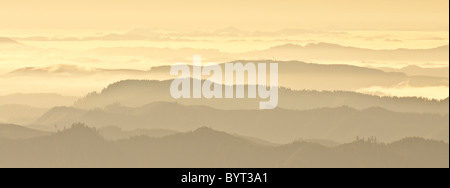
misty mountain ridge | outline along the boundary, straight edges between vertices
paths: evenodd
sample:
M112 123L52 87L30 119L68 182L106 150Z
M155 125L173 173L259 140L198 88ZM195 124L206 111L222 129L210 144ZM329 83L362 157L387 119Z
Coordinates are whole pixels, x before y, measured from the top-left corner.
M279 73L283 74L288 73L317 73L324 72L329 73L329 69L340 72L352 72L358 74L380 74L384 73L387 76L395 74L403 76L409 76L439 78L448 78L448 67L432 68L425 68L415 65L410 65L400 69L385 67L365 67L341 64L327 64L307 63L300 61L275 61L280 67ZM171 65L149 67L149 70L125 69L108 69L75 65L69 64L59 64L45 67L28 67L20 68L3 75L1 76L40 76L44 77L46 74L57 73L64 75L80 76L92 74L99 74L103 73L118 74L166 74L166 78L174 78L169 74ZM271 63L275 60L237 60L231 61L228 63ZM224 71L224 63L219 64Z
M50 132L46 132L38 130L27 128L22 126L7 124L1 124L0 122L0 139L28 139L33 138L46 136L51 134Z
M299 29L284 29L277 32L273 32L255 31L254 32L244 31L238 28L233 26L228 27L209 32L194 31L186 32L164 31L159 30L155 29L141 28L136 28L126 32L122 33L111 33L103 34L98 36L76 37L42 37L38 36L32 37L27 37L17 38L18 40L35 41L99 41L140 41L138 40L147 41L156 41L171 40L180 41L187 40L191 37L258 37L284 35L282 36L291 35L305 34L316 33L328 33L328 32L318 31ZM338 33L336 32L329 32L331 33Z
M154 138L159 138L164 137L180 133L175 131L170 130L158 129L142 129L124 130L118 127L108 126L110 127L103 127L96 129L99 135L105 139L112 141L128 139L135 137L139 137L144 136ZM40 130L13 124L0 124L0 139L9 139L20 140L46 136L62 131L67 129L64 127L60 127L56 126L51 129L47 131ZM263 140L259 142L264 143Z
M21 44L16 41L9 38L1 37L0 38L0 45L5 44L14 44L16 45Z
M284 88L279 88L279 108L298 110L305 110L328 107L333 108L343 106L348 106L359 110L374 107L381 107L393 111L401 112L430 113L448 114L448 100L431 100L423 98L411 97L382 97L351 92L339 91L319 91L301 90L297 91ZM163 81L135 80L125 80L110 85L99 93L92 93L81 99L75 103L74 107L84 109L88 109L103 108L114 103L118 103L124 106L135 107L139 107L143 104L158 102L176 102L186 105L198 105L227 110L243 110L241 109L253 110L258 109L259 102L265 99L193 99L173 99L170 94L170 88L171 80Z
M119 127L110 126L108 127L103 127L98 129L99 133L106 139L109 140L119 140L128 139L132 137L143 136L145 136L154 138L158 138L167 136L175 134L179 133L178 132L170 130L160 129L140 129L128 130L124 130Z
M36 93L32 94L16 93L17 94L13 94L4 96L0 96L0 105L20 105L38 108L51 108L57 106L69 106L73 105L76 100L78 99L77 97L63 96L58 94L52 93Z
M335 48L340 49L352 49L354 50L359 49L370 50L366 48L361 48L336 44L323 42L319 42L317 43L309 43L305 45L299 45L291 43L286 44L273 47L269 49L284 49L303 48L317 48L322 49L326 48L331 49ZM434 51L432 50L444 51L448 49L449 49L449 45L444 45L442 46L438 46L434 48L422 49L415 49L401 48L390 50L373 50L376 51L386 51L405 50L429 50Z
M287 44L273 47L269 49L245 53L242 55L248 59L259 58L264 58L271 59L275 57L282 60L292 60L299 59L307 61L322 60L345 61L391 61L418 62L416 61L436 61L449 62L449 45L447 45L426 49L405 49L403 48L391 50L376 50L364 48L360 48L338 45L339 44L323 43L312 43L305 45Z
M382 90L395 89L401 87L405 87L412 90L430 87L433 88L442 88L450 86L448 77L425 76L409 76L403 73L397 72L384 72L377 69L346 65L326 65L300 62L298 61L277 61L279 64L279 86L299 90L364 91L374 87ZM19 69L0 76L7 86L10 83L17 83L11 87L21 92L26 91L30 87L34 87L38 88L40 92L46 92L77 91L76 95L83 95L94 90L101 88L108 84L121 80L133 79L164 80L174 79L177 77L170 75L171 66L163 66L153 67L148 70L112 69L93 68L69 65L57 65L48 67L31 67ZM273 61L234 61L230 63L240 62L245 64L248 63L269 63ZM43 89L40 84L48 84L53 85L52 89ZM66 80L71 83L70 87L64 82L60 80ZM220 64L223 71L226 64ZM28 88L21 88L22 86L28 85ZM382 91L378 95L386 95ZM65 95L74 95L66 92ZM30 83L30 79L36 81Z
M289 43L288 44L276 46L263 50L235 53L225 52L215 49L201 49L187 48L175 49L165 48L143 47L115 47L99 48L87 51L86 54L118 56L133 56L146 57L154 59L158 59L164 62L191 62L193 54L201 54L204 60L210 62L219 62L230 61L238 59L252 59L256 60L267 59L274 59L282 61L301 60L311 62L325 62L329 61L342 62L359 62L364 65L364 62L374 62L381 65L390 62L413 63L436 62L448 64L449 58L448 51L450 50L448 45L425 49L406 49L402 48L396 49L376 50L367 48L363 48L344 46L338 44L326 43L310 43L306 45L300 45Z
M53 108L36 121L32 126L40 129L53 126L68 127L75 122L82 122L99 127L114 126L124 129L167 129L186 132L202 126L206 126L231 133L237 133L277 143L288 143L300 138L309 139L325 139L340 142L347 142L358 136L368 137L377 136L380 140L388 142L410 136L427 138L448 141L449 120L448 115L419 114L415 113L398 113L379 108L371 108L364 110L356 110L348 107L313 109L315 110L289 110L279 109L266 111L254 110L222 110L201 106L184 106L176 103L156 102L139 107L124 107L118 104L110 105L102 109L84 110L67 107Z
M84 76L100 74L108 74L113 76L116 75L121 75L125 74L129 75L142 74L146 74L146 71L135 70L129 69L109 69L93 68L74 65L61 64L45 67L29 67L18 69L4 75L2 75L7 77L14 76L42 76L42 77L51 75L72 76L78 77L79 76Z
M208 128L200 128L192 132L176 134L160 138L151 138L143 136L113 142L104 140L97 130L81 125L75 125L70 128L48 136L18 141L4 139L0 143L0 167L141 167L177 167L218 168L285 167L290 168L311 167L433 167L448 168L448 159L449 153L448 144L419 138L408 138L388 144L376 143L372 141L359 140L334 147L327 147L311 143L300 142L279 146L262 146L242 138L234 136Z
M16 52L25 51L34 50L35 48L28 46L17 41L13 39L4 37L0 37L0 49L4 51L5 52Z
M46 112L50 109L46 108L40 108L32 107L24 105L19 105L12 104L8 105L0 105L0 122L7 123L22 124L27 125L35 121Z
M402 72L410 76L420 76L418 75L430 76L435 77L433 76L442 77L447 77L448 79L449 73L449 67L426 68L425 68L415 65L410 65L399 69L397 69L384 67L380 67L376 68L382 70L386 72Z

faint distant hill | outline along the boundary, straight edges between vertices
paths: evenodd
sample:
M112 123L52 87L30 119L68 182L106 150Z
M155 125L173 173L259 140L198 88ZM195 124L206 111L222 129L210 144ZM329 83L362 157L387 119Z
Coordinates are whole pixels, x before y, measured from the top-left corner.
M66 107L55 108L46 113L34 124L36 128L40 128L57 125L59 127L68 127L75 122L83 122L97 127L114 126L124 129L168 129L178 131L187 131L195 129L201 126L206 126L232 133L254 137L276 143L289 143L299 138L308 139L323 139L336 141L341 143L350 141L359 136L365 137L376 136L381 140L387 142L407 137L414 136L439 140L449 141L449 119L448 115L440 115L409 113L399 113L377 108L371 108L364 110L356 110L348 107L315 109L311 110L288 110L280 109L264 111L256 110L221 110L200 106L185 106L174 103L157 102L135 108L125 107L116 104L107 106L103 109L84 110Z
M403 73L397 72L384 72L377 69L340 64L334 65L325 65L295 61L276 61L279 65L279 82L281 86L298 90L302 89L319 90L354 90L373 86L390 87L401 85L403 83L408 83L408 86L415 87L440 86L449 86L449 78L432 76L408 76ZM235 62L250 63L270 63L270 61L237 61Z
M91 55L126 56L136 56L157 59L162 62L192 62L192 54L201 54L206 62L222 62L240 59L249 59L258 60L262 59L293 60L299 60L311 62L338 61L346 62L350 61L355 62L373 62L382 64L395 62L412 63L438 62L442 64L449 61L449 46L447 45L434 48L424 49L396 49L378 50L345 46L329 43L311 43L303 46L295 44L287 44L276 46L263 50L239 53L232 53L224 52L214 49L202 49L184 48L178 49L143 47L121 47L99 48L87 51L86 54ZM119 37L110 34L109 38Z
M324 139L299 139L294 142L302 142L313 143L328 147L335 147L341 145L340 143L330 140Z
M105 139L110 140L115 140L128 139L132 137L141 136L146 136L150 137L157 138L163 137L175 134L179 133L178 132L170 130L158 129L157 130L153 129L140 129L128 130L124 130L119 127L110 126L108 127L104 127L99 129L99 132Z
M304 46L293 44L289 44L278 46L276 46L266 50L251 52L242 54L242 56L251 59L259 59L261 58L270 59L274 58L286 60L299 60L310 61L319 60L342 61L358 61L362 62L367 61L372 61L376 62L383 61L423 62L437 61L444 62L449 62L449 47L448 45L427 49L405 49L383 50L377 50L345 46L328 43L311 43Z
M0 122L7 123L11 123L25 125L29 124L35 121L46 112L50 109L46 108L38 108L22 105L17 105L11 104L13 105L0 105Z
M281 146L264 146L253 143L243 138L206 128L201 128L193 132L178 134L161 138L138 137L114 142L104 140L100 135L97 130L81 126L77 126L52 135L23 141L1 140L0 145L0 167L146 167L231 168L298 167L433 167L448 168L449 146L445 143L416 138L408 138L389 144L380 144L369 141L360 140L332 148L310 143L299 142Z
M305 89L314 90L348 90L350 91L367 88L374 86L387 87L397 87L400 85L414 87L442 86L449 87L449 81L448 76L442 77L437 77L437 75L427 76L419 75L409 76L399 71L395 71L385 72L377 69L340 64L330 65L300 62L301 61L275 61L279 66L279 85L285 87L297 90ZM158 76L158 78L164 77L174 79L175 77L169 77L171 66L162 66L158 67L154 67L149 71L149 75L153 75ZM274 61L268 60L249 61L247 60L232 61L231 63L241 63L245 64L250 63L273 63ZM225 70L225 64L220 64L223 70Z
M4 51L4 52L9 51L27 50L31 50L35 48L31 47L30 47L21 43L16 41L17 40L9 39L11 38L0 37L0 49Z
M0 124L0 139L28 139L32 138L45 136L50 135L50 133L24 127L16 125L6 124Z
M131 76L132 75L139 75L146 74L146 71L142 71L129 69L111 69L91 68L73 65L67 65L62 64L58 65L55 65L47 67L28 67L15 70L7 74L2 75L6 77L29 76L47 77L52 76L63 76L67 77L68 76L75 77L92 76L99 75L108 76L127 75Z
M192 56L195 54L202 54L204 62L223 62L235 60L238 56L237 55L225 52L215 49L205 49L185 48L177 49L165 48L143 47L102 47L83 52L87 55L102 56L122 56L143 57L157 60L160 62L181 63L179 62L187 63L192 62Z
M128 139L136 137L146 136L152 138L160 138L177 134L181 133L179 132L170 130L160 129L142 129L124 130L119 127L111 126L107 126L109 127L103 127L98 129L98 131L102 137L103 137L107 140L121 140ZM279 144L272 143L261 139L245 136L241 136L237 134L236 134L232 136L235 136L240 137L253 143L264 146L275 146ZM311 140L312 143L324 143L319 141L316 142L316 140Z
M0 37L0 45L4 45L8 44L9 45L14 44L12 45L17 45L21 44L19 43L18 42L8 38Z
M448 76L444 77L438 77L437 75L427 76L417 75L409 76L400 71L392 72L385 72L377 69L346 65L325 65L295 61L276 61L279 65L279 84L280 86L297 90L337 90L354 91L374 87L394 88L399 86L416 88L423 87L436 87L440 86L445 87L449 87L449 81ZM173 79L177 77L170 75L171 66L163 66L153 67L149 70L115 69L92 68L70 65L55 65L47 67L28 67L19 69L0 76L2 78L6 78L15 81L22 79L28 80L32 79L53 85L58 88L66 88L66 84L61 84L60 79L67 80L78 87L87 85L86 82L93 84L97 87L102 87L107 84L120 80L133 79L164 80ZM230 63L271 63L271 60L263 61L243 61L234 61ZM224 71L225 64L219 64Z
M73 105L73 104L78 98L74 97L64 96L57 94L51 94L44 93L40 94L15 94L4 96L0 96L0 105L8 105L13 104L18 105L22 105L40 108L51 108L57 106L66 106Z
M442 101L411 97L397 98L399 97L381 97L350 92L338 91L333 92L329 91L312 91L304 90L296 91L284 88L280 88L279 93L279 107L284 109L301 110L329 107L333 108L336 107L347 106L358 109L364 109L372 107L381 107L392 111L405 112L431 113L448 114L449 110L449 105L448 100ZM186 99L174 100L170 94L170 87L171 81L126 80L112 84L106 88L100 93L92 93L81 99L74 104L75 108L87 109L102 108L110 104L119 103L124 106L137 107L154 102L177 102L187 105L198 105L207 106L220 109L234 110L249 109L258 109L259 103L262 99L244 99L240 100L232 99L213 99L209 100L203 99Z
M426 68L423 68L419 66L414 65L410 65L399 69L390 68L386 68L380 67L382 68L376 68L387 72L401 72L406 74L410 76L417 76L421 75L435 77L435 76L440 77L449 77L449 67Z

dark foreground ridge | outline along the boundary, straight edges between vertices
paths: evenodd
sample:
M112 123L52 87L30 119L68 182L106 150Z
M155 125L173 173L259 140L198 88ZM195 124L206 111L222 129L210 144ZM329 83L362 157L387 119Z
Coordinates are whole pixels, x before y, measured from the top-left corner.
M298 142L281 146L273 146L261 145L244 138L213 130L209 128L201 128L192 132L176 134L160 138L152 138L145 136L139 136L117 141L106 141L96 129L87 127L81 124L77 124L68 129L47 136L18 140L0 139L0 167L149 167L200 168L205 167L212 168L223 167L227 168L296 167L438 167L449 168L449 145L445 143L417 138L408 138L388 144L377 143L375 138L367 140L359 139L351 143L340 145L336 147L327 147L317 144L305 142Z

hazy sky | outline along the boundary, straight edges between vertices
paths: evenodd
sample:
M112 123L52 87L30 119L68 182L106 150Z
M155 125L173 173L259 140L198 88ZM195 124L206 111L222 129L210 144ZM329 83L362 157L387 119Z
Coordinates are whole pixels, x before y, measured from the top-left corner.
M0 28L12 30L29 29L39 30L48 29L78 29L82 30L91 29L101 30L116 29L146 28L153 27L160 28L200 30L221 28L231 26L253 30L277 30L281 28L309 28L339 30L433 30L448 31L449 24L449 0L277 0L230 0L226 1L208 0L80 0L0 0Z

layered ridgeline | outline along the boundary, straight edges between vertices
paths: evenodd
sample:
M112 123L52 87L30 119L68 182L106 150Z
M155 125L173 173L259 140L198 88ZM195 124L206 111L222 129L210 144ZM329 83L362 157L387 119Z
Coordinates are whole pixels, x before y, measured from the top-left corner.
M160 129L170 129L178 131L187 131L195 129L201 126L206 126L232 133L238 133L279 143L286 143L301 138L326 139L342 142L348 142L359 136L377 136L380 140L389 142L412 136L448 141L448 125L449 121L448 112L448 99L440 101L417 98L378 97L350 92L339 92L297 91L280 88L279 93L279 108L275 110L263 111L259 110L259 103L268 99L180 99L176 100L171 97L169 88L172 81L159 81L127 80L110 85L100 93L93 93L75 103L74 107L62 107L52 109L32 124L41 128L55 125L66 127L75 122L82 122L99 127L108 126L115 126L127 129L143 128Z
M349 142L358 136L365 137L375 136L382 141L389 142L411 136L448 141L449 135L449 116L445 115L392 112L381 108L371 108L364 110L356 110L348 107L326 108L311 110L287 110L283 109L267 110L222 110L201 106L186 106L175 103L158 102L138 107L124 107L117 104L110 105L100 109L85 110L69 107L61 107L50 110L33 124L35 128L42 129L51 126L68 127L75 122L82 122L96 127L113 126L129 129L145 128L150 129L169 129L179 131L190 131L205 125L218 130L245 135L277 143L288 143L301 138L324 139L340 142Z
M387 72L401 72L406 74L410 76L418 76L422 75L425 76L429 76L436 77L434 76L443 77L449 77L449 68L447 67L435 67L425 68L418 66L414 65L411 65L401 68L378 67L377 69Z
M49 94L41 93L39 94L13 94L4 96L0 96L0 123L11 123L16 124L27 125L33 122L41 116L50 109L56 106L72 106L77 99L76 97L69 97L63 96L56 94Z
M431 100L422 98L410 97L382 97L351 92L339 91L324 91L294 90L283 88L279 88L279 108L293 110L306 110L320 108L332 108L346 106L361 110L373 107L378 107L397 112L426 113L449 114L449 103L448 98L444 100ZM81 99L75 103L74 107L81 109L90 109L101 108L116 103L129 107L139 107L143 105L155 102L176 102L185 105L196 105L207 106L219 109L230 110L252 110L259 109L259 102L269 100L267 99L176 99L172 99L170 92L171 81L126 80L112 84L99 93L92 93ZM247 94L248 88L244 88Z
M70 106L74 104L74 102L79 98L75 97L63 96L58 94L50 93L42 93L26 94L16 93L18 94L13 94L2 96L0 96L0 106L3 105L16 105L29 106L39 108L50 108L56 106Z
M327 43L313 43L302 46L302 45L289 44L278 46L276 46L266 50L245 53L244 57L252 59L259 58L265 58L270 59L273 57L285 59L299 59L311 61L337 61L346 62L350 61L371 62L427 62L434 61L445 62L449 60L449 53L448 55L449 46L446 45L428 49L404 49L382 50L377 50L353 47Z
M167 136L179 133L171 130L163 129L144 129L124 130L118 127L108 126L110 127L103 127L98 129L98 131L102 137L108 140L112 140L127 139L132 137L141 136L146 136L155 138ZM39 137L46 136L53 134L57 131L64 130L61 128L55 127L55 129L51 131L44 131L22 126L11 124L0 124L0 139L19 140L35 138Z
M252 141L236 135L232 135L207 128L201 128L191 132L175 134L159 138L151 138L146 136L134 137L130 139L115 141L106 141L97 130L81 125L77 125L69 129L50 135L20 140L0 139L0 167L179 167L207 167L211 168L224 167L242 168L257 167L362 167L432 167L449 168L449 144L417 138L407 138L387 144L378 143L374 137L368 140L358 139L350 143L332 147L328 147L308 142L297 142L280 146L271 146Z
M316 90L340 90L353 91L368 88L375 86L388 88L403 87L411 87L415 88L426 87L449 87L449 81L448 76L440 77L436 75L432 76L417 75L417 74L408 75L400 70L384 71L373 68L369 68L356 66L339 64L335 65L329 64L320 64L308 63L297 61L274 61L270 60L258 61L248 61L240 60L229 63L241 63L245 65L249 63L262 63L267 64L266 67L269 67L268 63L278 63L279 71L279 84L280 86L297 90L303 89ZM154 76L158 78L176 78L170 75L171 66L161 66L152 68L149 72L150 77ZM220 64L223 71L225 71L225 64ZM267 74L270 72L268 68Z
M51 134L51 132L42 131L25 127L11 124L1 124L0 122L0 141L8 139L9 140L14 140L27 139L39 137L46 136Z
M385 65L392 62L407 64L411 63L416 64L425 64L425 62L436 62L444 64L449 61L449 46L447 45L426 49L396 49L378 50L345 46L329 43L311 43L306 45L287 44L273 47L263 50L239 53L230 53L212 49L200 49L186 48L176 49L164 48L142 47L120 47L98 48L84 52L88 55L122 57L120 56L137 57L144 57L152 59L156 59L167 62L188 62L192 60L192 54L202 54L206 61L215 62L222 62L239 59L265 59L290 60L302 60L312 62L357 62L360 64L374 64Z
M18 42L8 38L0 37L0 45L18 45L21 43L18 43Z
M373 68L369 68L347 65L328 65L308 63L296 61L277 61L279 65L279 85L288 88L296 90L326 90L330 91L334 90L345 91L366 91L375 92L371 88L375 87L382 89L374 90L380 92L385 95L390 95L382 90L390 89L411 89L435 87L448 88L449 84L448 76L443 76L442 72L448 71L448 67L437 68L438 74L434 74L436 70L424 71L424 75L417 74L418 70L410 71L405 71L402 69L393 69L383 68L384 71ZM0 82L11 89L11 92L18 92L29 91L31 88L36 91L48 93L60 93L66 95L83 95L88 92L95 90L113 82L126 79L139 79L162 80L174 79L176 76L170 76L170 66L164 66L154 67L149 70L107 69L66 65L56 65L47 67L31 67L18 69L0 76ZM237 61L232 63L240 62L244 64L251 62L256 63L269 63L273 61L268 60L266 61ZM44 88L40 87L45 84L53 86ZM222 70L225 70L224 64L221 64ZM73 84L67 85L68 81ZM28 80L33 80L32 84ZM413 92L411 95L418 94ZM207 61L203 63L206 65Z

